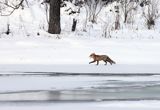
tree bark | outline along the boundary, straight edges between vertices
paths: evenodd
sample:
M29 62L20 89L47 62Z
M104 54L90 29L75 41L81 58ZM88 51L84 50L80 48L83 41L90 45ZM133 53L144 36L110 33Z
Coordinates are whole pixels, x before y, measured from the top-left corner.
M60 34L61 30L60 21L60 0L50 0L50 4L49 19L49 25L48 32L52 34Z
M73 31L75 31L76 27L77 21L76 19L73 19L72 30Z

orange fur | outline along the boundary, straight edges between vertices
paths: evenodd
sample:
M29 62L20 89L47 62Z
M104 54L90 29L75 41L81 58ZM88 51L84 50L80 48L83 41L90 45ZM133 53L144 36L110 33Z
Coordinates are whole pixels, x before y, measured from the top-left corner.
M89 54L91 55L88 57L93 58L93 61L89 62L89 64L96 62L97 62L97 66L99 63L99 61L104 61L106 66L108 61L112 66L112 64L116 64L115 61L112 60L109 56L105 55L96 55L95 53L91 53L93 54Z

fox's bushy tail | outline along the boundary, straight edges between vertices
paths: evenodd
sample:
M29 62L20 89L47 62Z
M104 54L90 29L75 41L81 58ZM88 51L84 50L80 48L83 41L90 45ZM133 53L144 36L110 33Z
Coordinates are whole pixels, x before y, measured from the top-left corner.
M115 60L114 62L109 56L108 58L109 62L114 63L112 64L116 64Z

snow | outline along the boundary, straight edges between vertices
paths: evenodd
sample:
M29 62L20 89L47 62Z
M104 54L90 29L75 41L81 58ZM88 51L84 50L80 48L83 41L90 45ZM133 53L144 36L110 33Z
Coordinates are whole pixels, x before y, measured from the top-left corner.
M127 24L129 25L122 24L120 30L112 31L115 16L110 10L115 6L113 5L103 8L101 13L99 14L96 25L87 21L85 32L84 30L86 19L85 8L81 8L81 14L69 15L65 10L70 7L74 7L74 10L79 9L68 2L68 6L61 9L61 23L62 33L59 35L53 35L46 33L48 25L46 18L45 5L41 5L41 0L30 0L28 6L24 3L24 9L18 9L10 16L0 16L0 73L3 77L0 77L0 100L6 99L11 100L37 99L42 100L49 98L42 92L45 91L55 91L64 90L89 89L99 86L103 83L106 87L113 86L119 87L120 86L127 87L124 85L106 85L105 81L121 81L134 83L138 82L137 86L146 86L159 85L160 61L160 29L159 31L160 22L157 18L155 28L149 31L144 24L144 19L139 8L136 12L134 24ZM31 103L19 102L21 103L0 102L0 109L3 110L54 110L62 110L66 109L73 110L160 110L160 101L149 100L139 101L112 101L102 102L97 100L97 102L53 102ZM114 65L105 65L102 61L97 67L96 64L89 64L89 62L93 60L88 57L93 51L97 54L106 54L117 63ZM83 76L60 76L62 77L55 76L49 77L48 74L53 75L56 73L73 74L79 73ZM71 32L72 21L74 17L78 20L77 28L75 32ZM98 76L93 77L82 75L83 74L92 74L94 73L105 74L109 76ZM111 37L104 38L104 33L106 27L111 35ZM23 92L24 91L42 91L34 94L27 92L21 95L16 92ZM5 33L7 29L7 24L10 24L11 33L7 36ZM136 74L137 76L127 77L125 74ZM10 93L14 92L16 93L10 96L6 92ZM110 76L108 74L117 75L123 75L121 76ZM159 89L156 89L156 93L159 93ZM145 74L146 76L138 76L138 74L140 75ZM34 76L33 74L37 74L39 76ZM121 23L124 21L121 18ZM152 74L152 76L147 76L147 75ZM25 74L29 76L22 76ZM62 91L66 93L68 91ZM28 96L33 96L28 98Z

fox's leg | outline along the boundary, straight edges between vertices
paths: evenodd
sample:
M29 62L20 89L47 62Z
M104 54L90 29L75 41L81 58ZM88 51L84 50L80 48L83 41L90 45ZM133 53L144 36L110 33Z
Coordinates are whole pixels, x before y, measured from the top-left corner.
M107 61L106 60L102 60L106 63L104 64L107 65Z
M97 61L97 66L99 63L99 61Z
M88 63L90 64L96 62L95 60L90 62Z

